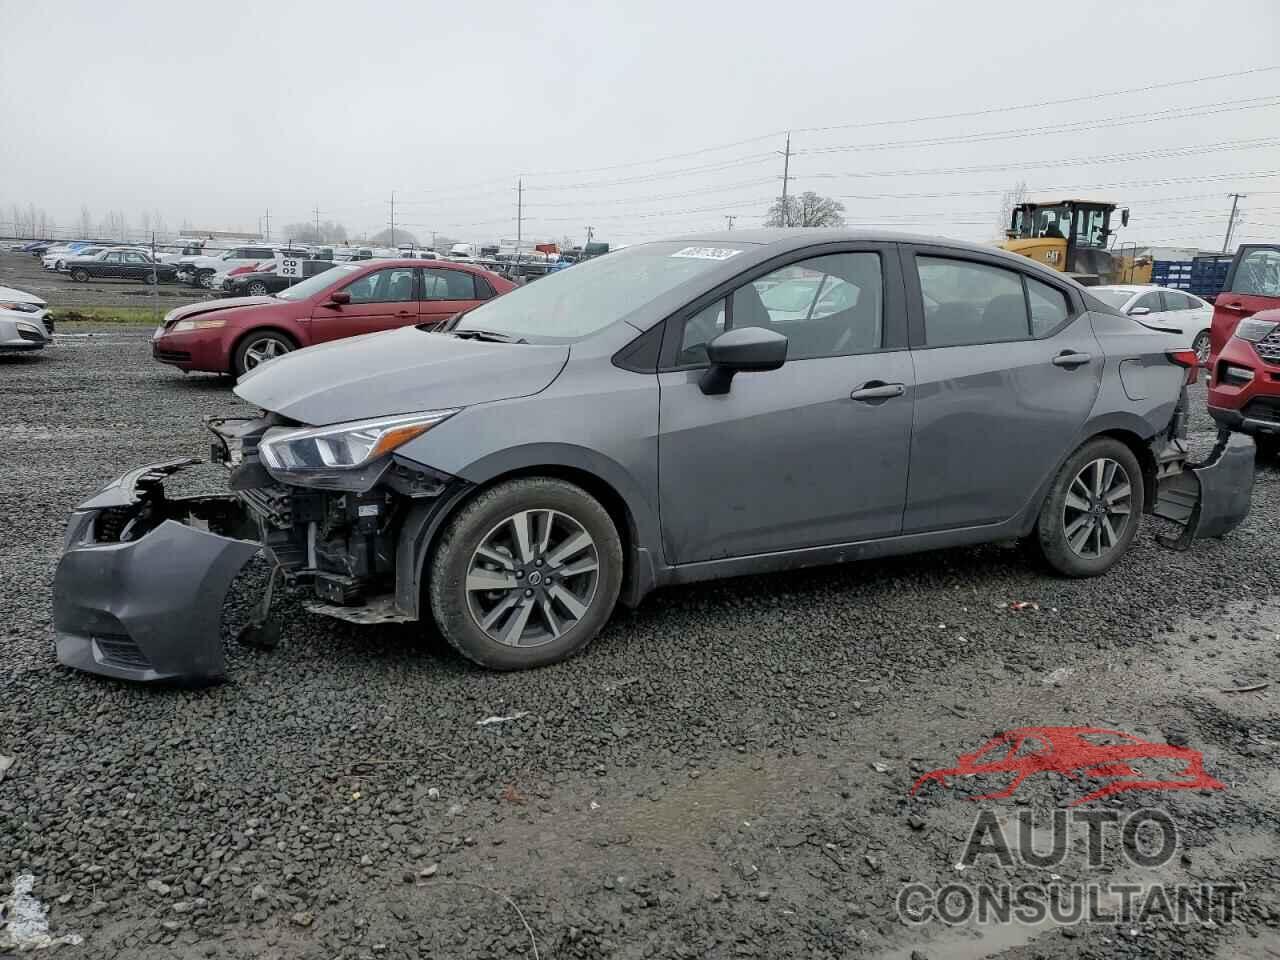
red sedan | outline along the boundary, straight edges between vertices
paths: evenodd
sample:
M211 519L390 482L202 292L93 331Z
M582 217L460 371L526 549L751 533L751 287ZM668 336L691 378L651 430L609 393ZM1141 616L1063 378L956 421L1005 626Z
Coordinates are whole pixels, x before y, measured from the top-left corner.
M410 325L438 325L453 315L514 288L513 283L489 271L463 263L395 259L343 263L270 296L233 298L188 305L171 311L152 337L153 358L181 369L239 375L269 359L313 344Z

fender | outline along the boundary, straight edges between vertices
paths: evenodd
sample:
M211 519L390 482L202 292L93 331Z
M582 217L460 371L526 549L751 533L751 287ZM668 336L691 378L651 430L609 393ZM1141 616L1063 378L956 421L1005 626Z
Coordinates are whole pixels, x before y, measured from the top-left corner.
M420 618L421 587L428 555L444 522L475 492L510 474L534 472L543 467L552 476L574 470L589 475L608 487L622 503L628 517L628 573L620 599L626 606L634 606L657 585L656 567L662 560L657 509L627 472L617 462L585 447L560 443L533 443L497 451L463 468L441 496L428 502L416 504L404 520L397 548L396 607L415 618Z

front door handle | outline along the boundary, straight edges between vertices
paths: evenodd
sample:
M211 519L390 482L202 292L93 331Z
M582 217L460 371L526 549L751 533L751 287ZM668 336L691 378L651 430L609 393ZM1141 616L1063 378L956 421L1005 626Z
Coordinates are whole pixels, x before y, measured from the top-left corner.
M1052 362L1055 366L1067 368L1074 368L1089 363L1092 359L1091 354L1069 351L1065 351L1053 358Z
M905 386L901 383L886 383L882 381L872 380L850 394L851 399L863 402L888 399L901 396L905 393Z
M1226 309L1238 312L1244 312L1247 308L1241 303L1237 302L1235 303L1225 303L1220 305Z

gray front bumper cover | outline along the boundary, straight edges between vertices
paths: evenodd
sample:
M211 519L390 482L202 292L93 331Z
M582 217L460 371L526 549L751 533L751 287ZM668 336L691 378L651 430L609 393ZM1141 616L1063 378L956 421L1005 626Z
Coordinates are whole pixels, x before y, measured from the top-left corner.
M186 459L139 467L113 481L72 513L65 536L65 551L56 570L53 602L57 657L61 663L82 670L135 681L213 682L225 675L221 622L222 604L235 576L260 549L259 542L226 536L189 524L220 520L239 508L234 496L165 499L161 483L167 475L199 461ZM105 511L162 510L164 518L135 539L104 542L94 540L99 518Z

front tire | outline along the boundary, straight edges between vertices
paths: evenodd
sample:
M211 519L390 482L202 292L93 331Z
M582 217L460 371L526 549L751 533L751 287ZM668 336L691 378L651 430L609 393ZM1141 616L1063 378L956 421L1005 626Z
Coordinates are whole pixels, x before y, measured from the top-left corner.
M79 268L77 269L73 269L70 274L72 280L82 283L87 282L90 277L89 273L83 269Z
M1280 436L1270 435L1258 435L1254 436L1256 450L1255 459L1259 462L1266 463L1280 459Z
M265 296L268 292L266 285L261 281L255 281L248 286L247 293L253 296Z
M1121 558L1128 549L1139 528L1144 507L1144 484L1140 465L1131 450L1117 439L1101 436L1085 444L1070 457L1059 471L1042 506L1033 539L1043 558L1056 571L1068 577L1090 577L1102 574Z
M195 277L195 285L204 289L213 289L213 283L214 271L199 271Z
M566 659L587 645L607 623L620 591L623 563L621 540L611 517L598 501L576 485L555 478L533 477L509 480L481 493L449 522L430 560L427 589L430 606L441 633L457 651L477 664L496 670L513 670L543 666Z
M292 338L276 330L260 330L249 333L238 345L233 356L233 373L239 377L263 363L298 349L297 345Z

